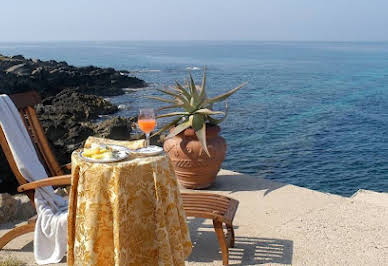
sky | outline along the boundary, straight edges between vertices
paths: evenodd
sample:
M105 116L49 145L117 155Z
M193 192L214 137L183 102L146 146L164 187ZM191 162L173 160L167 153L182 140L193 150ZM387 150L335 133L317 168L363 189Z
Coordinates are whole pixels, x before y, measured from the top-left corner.
M194 0L131 0L68 0L64 1L46 0L18 0L10 1L2 0L0 4L0 42L24 41L99 40L256 40L279 41L388 41L388 0Z

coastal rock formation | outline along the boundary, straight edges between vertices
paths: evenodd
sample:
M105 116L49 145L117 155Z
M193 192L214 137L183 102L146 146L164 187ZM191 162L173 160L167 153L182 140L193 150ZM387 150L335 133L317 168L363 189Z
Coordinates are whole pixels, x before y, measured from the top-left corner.
M36 215L36 210L32 205L29 199L26 195L20 194L15 195L11 195L7 193L2 193L0 196L0 224L15 221L24 221L35 215ZM64 188L61 187L54 190L54 193L64 198L68 199L69 191L68 187Z
M119 117L114 117L114 118L106 120L100 123L96 124L92 124L91 127L97 136L114 139L120 140L139 139L136 135L129 134L132 132L132 128L136 127L135 123L136 121L136 117L127 118Z
M89 136L95 136L111 138L119 140L128 140L132 137L130 135L135 118L126 118L116 117L108 119L104 121L94 122L102 115L107 115L115 113L119 108L99 96L82 94L75 89L66 89L53 97L48 97L43 99L42 103L36 106L37 114L47 137L60 164L65 164L71 161L71 153L76 149L80 148ZM0 148L0 193L7 192L12 194L16 192L17 182L10 169L3 153Z
M112 68L101 68L93 66L77 67L69 65L65 62L58 62L53 60L43 61L36 59L27 59L20 55L7 57L0 55L0 94L12 94L31 90L35 90L42 96L42 103L36 107L38 116L50 143L58 160L62 164L69 162L72 151L82 146L88 136L101 136L121 140L130 138L131 126L135 118L113 118L103 121L99 116L112 114L118 111L118 107L98 96L110 96L124 94L123 88L141 88L147 85L144 81L134 77L128 76L129 71L117 71ZM17 182L11 171L3 153L0 148L0 193L16 193Z
M54 97L48 97L42 100L42 104L37 106L37 113L42 121L61 118L60 120L66 120L71 119L75 121L86 121L97 118L101 115L113 114L118 111L118 107L112 104L101 97L93 95L88 95L81 93L76 89L65 89L59 93ZM57 117L59 113L61 117ZM62 121L55 121L60 122Z
M71 152L82 146L84 141L90 136L98 136L119 139L129 139L130 135L133 118L113 118L97 123L92 121L98 119L100 115L107 115L112 114L118 111L117 107L101 97L93 95L86 95L72 89L65 89L54 97L49 97L43 100L41 104L37 106L37 114L45 131L46 136L51 143L58 160L62 164L69 163Z
M35 214L35 210L29 200L25 195L17 195L13 196L7 193L2 193L4 194L0 194L0 224L16 220L25 220L31 217Z
M81 92L89 94L108 96L119 95L124 93L122 88L138 88L145 87L146 83L142 80L135 77L128 76L128 71L117 71L112 68L101 68L93 66L77 67L69 65L65 62L58 62L54 60L44 61L37 59L27 59L20 55L8 57L0 55L0 94L3 93L9 94L31 90L37 90L42 97L54 96L65 88L78 88Z

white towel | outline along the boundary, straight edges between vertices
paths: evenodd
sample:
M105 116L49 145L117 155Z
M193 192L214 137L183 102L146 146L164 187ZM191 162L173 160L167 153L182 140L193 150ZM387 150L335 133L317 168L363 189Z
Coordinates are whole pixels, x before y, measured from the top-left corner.
M59 263L65 255L67 248L67 227L68 201L55 194L51 186L36 189L35 196L35 203L38 215L34 235L34 252L35 260L39 264ZM6 95L0 95L0 124L3 130L18 168L20 172L27 181L34 181L48 177L46 172L37 155L31 140L18 111L10 98Z

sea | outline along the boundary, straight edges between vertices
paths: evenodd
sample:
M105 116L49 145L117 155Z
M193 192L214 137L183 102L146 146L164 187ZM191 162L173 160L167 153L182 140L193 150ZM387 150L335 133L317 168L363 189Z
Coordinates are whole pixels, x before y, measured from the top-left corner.
M21 54L29 58L54 59L78 66L96 65L130 71L130 74L145 80L150 86L139 90L128 88L125 95L108 98L120 107L120 112L115 115L128 116L136 115L140 107L156 107L163 106L143 96L160 95L155 88L167 88L177 80L183 82L190 72L199 83L205 66L207 70L209 96L215 96L235 87L246 80L249 84L228 99L229 115L222 125L222 136L227 140L228 146L227 156L222 167L250 175L346 196L350 196L359 189L366 189L388 193L388 43L356 42L274 42L234 41L129 41L105 42L51 42L29 43L0 43L0 54L9 55ZM215 107L220 110L224 108L222 104ZM166 121L160 120L157 125L162 125Z

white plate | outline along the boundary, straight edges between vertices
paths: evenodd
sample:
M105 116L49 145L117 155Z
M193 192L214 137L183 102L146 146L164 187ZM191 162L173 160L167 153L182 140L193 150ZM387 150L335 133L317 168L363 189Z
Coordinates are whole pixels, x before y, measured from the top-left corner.
M83 151L80 152L80 155L85 161L97 163L102 163L115 162L120 161L126 159L129 155L131 151L127 148L122 146L116 145L100 145L109 147L113 150L114 154L114 156L113 158L105 159L95 159L83 156Z
M156 146L154 145L150 145L152 146L137 149L135 150L131 150L129 151L135 155L140 156L152 156L160 154L164 151L162 147Z

